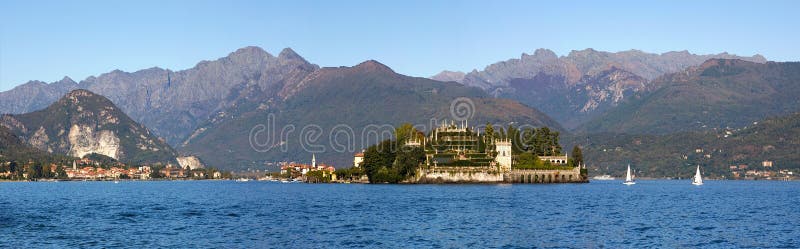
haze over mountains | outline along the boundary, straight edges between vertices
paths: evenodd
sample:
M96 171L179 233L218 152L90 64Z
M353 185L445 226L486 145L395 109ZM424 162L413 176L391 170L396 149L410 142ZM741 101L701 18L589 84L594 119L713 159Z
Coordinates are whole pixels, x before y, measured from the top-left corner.
M538 49L532 54L524 54L518 59L511 59L489 65L482 71L473 70L459 79L459 72L444 72L432 78L452 80L468 85L480 87L498 97L511 98L528 105L536 107L554 118L568 128L574 128L615 106L633 94L652 90L648 82L664 74L678 72L688 67L696 66L711 58L730 59L739 59L762 63L767 61L762 55L743 57L724 53L709 55L696 55L685 51L656 54L633 50L614 53L588 49L570 52L567 56L557 56L552 50Z
M720 132L712 128L739 127L767 117L785 115L800 111L800 104L795 96L800 93L798 63L767 62L762 56L743 57L724 53L712 55L694 55L685 51L652 54L634 50L612 53L587 49L559 57L549 50L539 49L534 54L489 65L484 70L467 73L445 72L430 79L401 75L377 61L366 61L356 66L322 68L307 61L287 47L276 56L256 47L246 47L213 61L204 61L189 69L177 71L153 68L130 73L117 70L86 79L78 83L68 78L48 84L32 81L0 94L0 113L27 113L47 107L72 90L85 89L107 97L133 120L142 124L183 154L197 155L212 166L229 169L261 167L267 162L290 160L308 161L309 155L308 144L301 144L300 131L308 124L318 125L323 133L313 144L329 145L332 139L329 134L338 124L354 128L355 143L344 151L327 150L317 154L318 160L345 167L352 160L351 153L375 141L362 142L362 129L369 125L397 125L403 122L428 125L431 119L450 119L450 102L459 97L468 97L474 104L474 114L469 125L480 125L490 122L504 126L510 123L550 127L560 131L573 133L569 140L588 147L586 138L603 134L682 134L694 132ZM296 131L266 144L279 149L260 152L252 148L248 137L254 126L267 123L274 116L278 132L287 125L295 125ZM624 160L635 160L625 157L604 159L595 169ZM24 141L31 141L32 131L11 130ZM592 144L614 144L615 135L609 135L605 141L591 140ZM50 149L54 152L69 153L62 150ZM599 158L601 154L586 154ZM696 144L682 144L690 148Z

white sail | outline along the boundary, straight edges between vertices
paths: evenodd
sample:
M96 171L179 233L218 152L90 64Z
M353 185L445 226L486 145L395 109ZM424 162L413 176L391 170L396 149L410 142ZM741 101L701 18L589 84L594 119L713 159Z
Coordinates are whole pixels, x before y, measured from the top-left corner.
M628 164L626 176L626 180L625 180L624 184L629 185L635 184L635 183L632 178L631 169L629 164Z
M701 174L700 169L698 164L695 176L693 178L692 184L695 185L702 185L703 183Z

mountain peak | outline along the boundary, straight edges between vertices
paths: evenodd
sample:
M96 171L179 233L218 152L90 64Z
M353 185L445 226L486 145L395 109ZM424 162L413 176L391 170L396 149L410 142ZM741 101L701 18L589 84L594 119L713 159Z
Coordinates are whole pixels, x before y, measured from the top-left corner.
M445 70L435 75L430 77L430 79L446 82L450 81L461 82L464 78L466 74L464 72L458 71L451 71Z
M230 54L229 53L229 57L248 56L271 56L270 54L261 48L256 46L249 46L238 49Z
M302 57L298 54L292 49L288 47L286 48L285 48L279 53L278 58L281 59L305 59Z
M77 84L74 80L67 76L64 76L62 79L56 82L53 83L61 85L65 84L68 85L73 85Z
M395 73L392 69L385 65L375 60L367 60L355 66L354 69L357 69L367 71L381 71Z
M537 57L550 57L557 58L557 55L551 50L543 48L536 49L533 55Z

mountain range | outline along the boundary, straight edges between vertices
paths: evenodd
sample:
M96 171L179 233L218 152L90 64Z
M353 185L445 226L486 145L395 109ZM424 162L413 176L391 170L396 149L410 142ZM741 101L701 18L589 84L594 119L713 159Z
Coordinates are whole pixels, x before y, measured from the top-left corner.
M474 126L489 122L503 124L512 122L537 126L548 126L558 130L563 130L559 124L537 110L510 100L493 98L479 89L452 82L443 82L398 74L386 66L376 61L367 61L352 67L334 67L317 70L301 81L285 87L278 95L282 101L270 102L264 97L243 98L237 105L198 128L189 140L180 149L192 154L205 155L205 160L213 164L259 165L278 159L290 159L308 161L311 156L310 150L315 145L324 145L324 151L317 151L315 156L340 165L352 162L352 152L379 142L378 138L364 137L370 126L397 125L406 122L430 128L431 118L441 122L452 118L450 111L452 102L458 98L468 98L474 116L469 120ZM275 118L276 138L284 127L294 126L294 132L271 141L274 149L262 152L253 149L248 139L252 128L260 124L268 125L270 115ZM322 134L314 143L304 144L300 141L310 134L302 133L308 125ZM337 151L329 145L337 143L346 144L350 138L353 145L343 151ZM350 134L332 138L336 131L343 131Z
M614 109L604 113L602 117L588 122L578 130L585 133L608 132L642 134L666 134L683 131L693 131L742 127L769 117L787 115L800 110L800 101L797 97L800 92L800 62L776 62L758 63L734 59L711 59L698 66L690 67L680 72L663 75L650 83L654 90L646 94L637 93Z
M155 67L130 73L117 70L94 77L89 77L78 84L66 77L59 81L48 84L37 81L32 81L0 94L0 113L20 114L42 109L73 89L86 89L108 98L134 119L151 129L157 135L166 139L171 145L177 145L193 131L199 123L204 122L210 116L229 107L240 97L235 89L247 88L253 91L264 92L266 96L271 96L281 89L286 82L298 82L308 74L318 69L318 66L309 63L290 49L285 49L276 57L257 47L245 47L217 60L199 62L194 68L178 71L172 71Z
M692 54L687 51L671 52L656 54L633 50L612 53L588 49L570 52L568 55L559 57L552 50L538 49L532 54L524 54L518 59L511 59L488 65L482 71L474 70L466 74L446 71L431 77L435 79L452 80L471 86L477 86L498 97L513 99L537 108L555 119L570 130L598 116L635 94L655 90L648 82L664 74L679 72L689 67L698 65L711 58L746 60L761 63L767 62L763 56L742 57L726 53L703 55Z
M589 49L558 57L551 50L539 49L534 54L489 65L484 70L465 73L446 71L429 79L402 75L376 61L370 60L351 67L320 67L307 61L290 49L285 49L276 57L257 47L245 47L217 60L200 62L195 67L180 71L152 68L130 73L117 70L75 83L69 77L49 84L32 81L0 94L0 112L20 114L46 108L74 89L86 89L106 97L123 112L152 131L147 137L162 137L167 143L164 148L173 159L176 153L169 145L184 154L196 155L214 166L227 169L263 168L264 163L279 161L308 161L311 153L316 153L318 160L343 166L352 162L352 153L376 142L364 138L362 131L372 125L397 125L404 122L426 125L433 119L441 121L452 117L452 104L459 99L468 99L472 108L470 126L483 124L548 126L566 135L565 142L587 147L587 161L598 160L594 168L604 173L616 169L607 165L625 160L644 160L647 156L606 158L597 150L631 137L642 136L662 141L689 136L702 137L743 126L771 117L791 114L800 110L797 98L790 97L800 93L798 62L768 62L762 56L742 57L728 54L696 55L685 51L651 54L635 50L613 53ZM5 115L5 123L12 117L28 130L11 127L11 132L33 147L58 153L70 154L63 143L41 143L35 126L40 122L21 122L19 117L43 117L51 114ZM254 149L251 132L260 125L273 125L280 133L282 128L294 125L292 131L259 145L271 148L265 151ZM329 134L342 126L351 127L352 146L335 151L329 145L344 138ZM48 137L60 137L57 127L66 127L73 124L48 123L44 129ZM703 140L684 139L680 146L695 147L709 142ZM666 164L652 174L674 173ZM314 144L327 146L325 151L314 151ZM319 136L305 132L307 128L320 132ZM137 153L127 152L121 158Z

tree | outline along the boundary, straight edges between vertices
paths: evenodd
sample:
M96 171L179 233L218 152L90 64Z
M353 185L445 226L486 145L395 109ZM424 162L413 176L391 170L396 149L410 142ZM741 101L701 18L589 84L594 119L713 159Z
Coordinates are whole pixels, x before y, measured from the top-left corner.
M416 174L416 170L420 163L425 160L425 155L423 150L419 147L413 147L403 151L398 152L395 162L394 166L397 170L400 177L404 179L408 177Z
M365 151L364 156L363 167L365 172L372 182L381 170L392 166L396 156L394 152L395 143L390 140L385 140L378 144L368 147Z
M417 131L413 126L412 124L408 123L404 123L395 129L395 136L397 140L399 143L403 143L407 140L413 138L412 136L416 136L418 132Z
M62 165L58 165L56 169L56 177L60 179L66 179L67 177L67 175Z
M578 166L582 164L583 164L583 158L582 151L579 146L575 145L572 150L571 154L572 158L573 163L574 161L574 166Z
M494 145L495 135L495 131L492 124L487 122L485 130L485 134L484 134L486 142L485 149L486 152L491 154L495 149Z
M518 129L513 126L513 125L509 124L507 130L506 128L507 139L509 139L512 143L512 154L518 154L522 152L522 143L520 137L520 133Z
M532 128L525 128L522 132L522 136L521 140L522 148L525 151L533 153L533 152L535 145L535 134L536 129Z

